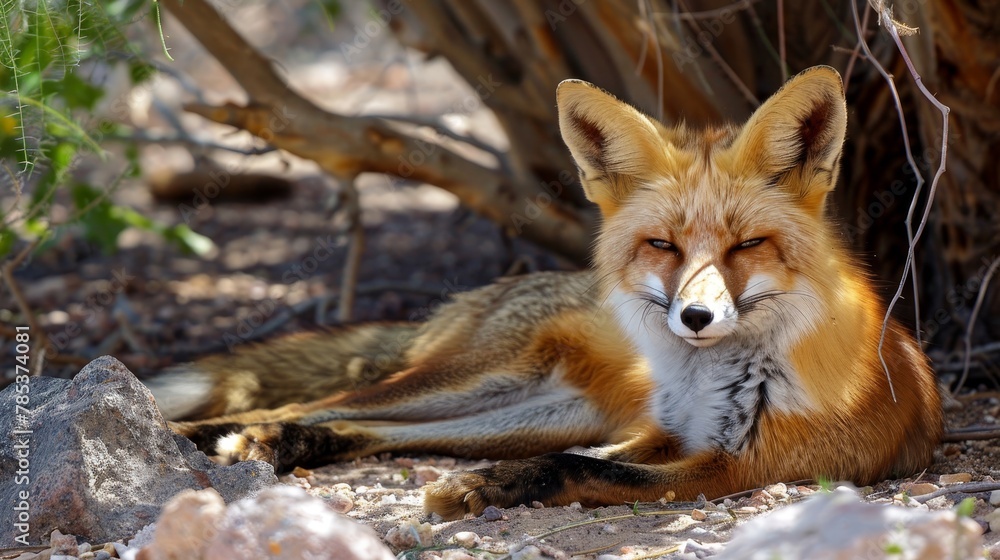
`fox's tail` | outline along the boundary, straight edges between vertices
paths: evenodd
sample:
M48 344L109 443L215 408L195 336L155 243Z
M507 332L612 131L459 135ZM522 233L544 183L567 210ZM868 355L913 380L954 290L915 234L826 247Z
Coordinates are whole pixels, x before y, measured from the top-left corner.
M272 341L238 348L231 354L213 355L191 363L174 366L145 382L153 394L164 418L171 420L207 418L261 408L274 408L294 402L305 402L329 396L339 391L352 390L371 384L406 367L406 353L419 329L419 323L373 323L355 326L289 335Z

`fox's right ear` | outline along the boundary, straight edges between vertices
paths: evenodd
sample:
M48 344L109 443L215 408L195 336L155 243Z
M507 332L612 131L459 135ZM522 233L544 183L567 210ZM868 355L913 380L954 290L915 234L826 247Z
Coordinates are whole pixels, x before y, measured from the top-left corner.
M624 199L655 166L664 164L667 145L661 134L661 125L629 105L591 84L580 80L564 80L557 88L557 103L561 135L579 168L581 181L587 198L598 205L605 216L614 214Z

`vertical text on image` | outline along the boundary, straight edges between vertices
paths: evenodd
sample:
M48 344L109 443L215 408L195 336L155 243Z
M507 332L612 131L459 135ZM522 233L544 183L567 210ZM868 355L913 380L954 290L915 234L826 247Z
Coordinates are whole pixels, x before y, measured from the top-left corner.
M30 482L30 452L32 431L29 427L30 377L29 359L30 353L30 331L28 326L17 326L15 338L15 380L14 384L15 398L15 420L11 438L14 442L13 449L17 462L14 481L17 486L28 486ZM28 545L28 537L30 525L30 491L25 488L18 491L12 513L13 523L16 532L15 541L23 545Z

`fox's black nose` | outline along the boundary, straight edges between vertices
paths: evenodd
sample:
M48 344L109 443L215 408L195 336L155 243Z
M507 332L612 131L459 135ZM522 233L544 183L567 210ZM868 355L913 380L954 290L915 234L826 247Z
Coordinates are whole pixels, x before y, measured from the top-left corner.
M711 310L703 305L698 303L689 305L683 309L680 316L683 324L696 333L702 330L712 322L714 316Z

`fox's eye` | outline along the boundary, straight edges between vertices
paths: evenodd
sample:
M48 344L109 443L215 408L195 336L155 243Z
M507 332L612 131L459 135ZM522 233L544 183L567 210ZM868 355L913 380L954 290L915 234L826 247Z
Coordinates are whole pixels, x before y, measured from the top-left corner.
M655 248L668 251L674 252L678 252L678 248L673 244L667 241L658 239L648 239L649 244Z
M740 243L733 247L732 250L734 251L751 248L761 244L766 238L755 238L753 239L747 240Z

